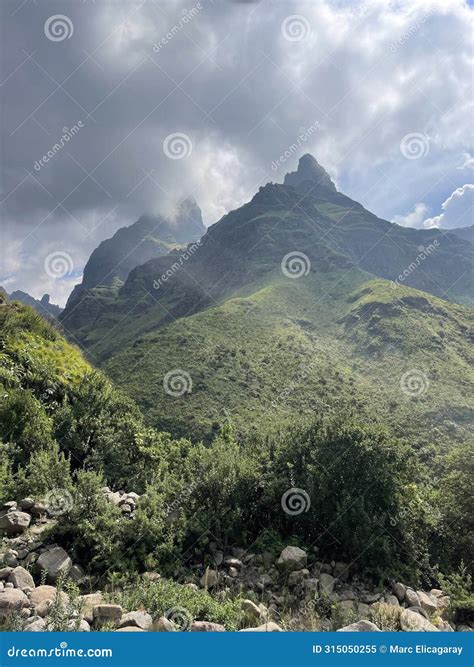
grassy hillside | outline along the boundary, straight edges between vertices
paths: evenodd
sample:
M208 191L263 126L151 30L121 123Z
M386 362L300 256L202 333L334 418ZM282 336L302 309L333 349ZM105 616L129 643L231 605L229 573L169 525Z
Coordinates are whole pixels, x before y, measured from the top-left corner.
M410 437L414 445L437 442L441 450L450 441L460 441L466 436L470 418L469 395L472 378L469 369L468 310L422 292L373 279L363 272L354 269L310 274L297 280L288 279L278 272L243 290L220 305L166 325L154 332L138 337L135 342L106 363L105 370L137 400L152 424L195 439L210 437L230 415L240 433L273 430L292 420L346 407L355 414L366 415L374 411L401 436ZM164 378L171 370L190 375L191 390L177 397L167 393ZM420 378L421 391L410 389L411 377Z

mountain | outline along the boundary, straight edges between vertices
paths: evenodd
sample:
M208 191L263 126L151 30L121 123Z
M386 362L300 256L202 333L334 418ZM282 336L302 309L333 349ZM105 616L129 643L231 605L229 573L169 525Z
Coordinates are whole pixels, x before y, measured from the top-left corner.
M69 298L61 318L63 325L69 333L79 340L82 340L82 328L87 328L102 309L116 296L117 292L133 268L168 252L172 249L199 239L205 232L200 209L193 197L180 202L174 216L166 218L162 216L144 215L132 225L119 229L113 237L102 242L92 253L84 269L82 282L75 287Z
M456 228L449 230L449 233L454 234L460 238L468 241L474 244L474 225L473 225L462 228Z
M60 306L50 303L50 295L45 293L39 301L24 291L16 290L7 297L13 301L19 301L34 308L39 313L46 317L58 318L63 309Z
M134 268L114 298L102 309L83 338L91 357L102 364L108 373L138 401L151 423L175 433L207 438L230 416L241 432L269 428L318 411L326 412L343 405L358 413L374 411L403 436L412 436L422 447L433 439L462 440L469 425L469 310L464 304L470 299L471 256L465 241L439 231L407 229L379 218L337 190L328 175L312 156L306 155L282 184L266 184L249 202L212 225L193 252L175 251Z

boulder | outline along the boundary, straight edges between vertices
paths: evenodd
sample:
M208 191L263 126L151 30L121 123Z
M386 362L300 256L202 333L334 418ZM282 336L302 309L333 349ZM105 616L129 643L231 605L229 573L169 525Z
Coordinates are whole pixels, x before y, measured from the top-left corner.
M18 511L10 511L0 517L0 531L2 531L8 536L12 536L20 534L26 531L29 526L31 521L31 517L29 513Z
M122 628L130 626L134 626L143 630L147 631L151 630L153 624L152 617L147 613L143 611L133 611L124 615L121 619L119 624L119 628Z
M269 622L263 624L259 626L251 628L245 628L240 630L239 632L282 632L283 630L274 622L269 621Z
M375 624L370 621L366 620L360 620L356 622L344 627L336 631L339 632L374 632L381 631Z
M438 606L437 600L423 591L417 591L418 596L420 601L420 605L425 611L429 613L433 613L437 610Z
M33 578L29 572L25 568L18 566L13 569L8 578L8 582L13 583L14 587L22 590L27 589L31 589L35 588L35 584Z
M397 582L392 585L392 590L394 594L401 603L404 600L406 591L406 587L403 583L399 582Z
M393 595L387 595L385 598L386 604L387 604L398 607L400 606L400 604L397 596Z
M87 622L91 623L93 620L93 608L103 603L103 597L101 592L95 592L97 593L88 594L80 596L81 608L81 612L83 617Z
M241 570L243 566L243 565L242 561L237 558L231 557L233 558L229 558L225 559L224 563L228 568L232 567L238 569L236 570Z
M86 620L82 619L78 620L79 619L71 619L69 622L67 627L68 631L81 632L90 632L90 625Z
M175 625L166 617L162 616L157 619L153 622L153 630L157 632L171 632L176 631Z
M40 585L33 590L30 594L29 598L31 603L35 608L42 603L46 601L54 602L58 593L63 604L67 604L69 600L69 596L64 592L59 592L55 587L48 585Z
M27 597L20 589L10 588L6 588L0 591L0 618L8 615L12 612L17 611L28 605L29 601Z
M8 580L9 577L14 568L10 567L2 567L4 568L0 568L0 580Z
M207 621L194 621L191 626L190 631L193 632L225 632L225 627L220 624Z
M203 588L211 588L215 586L218 582L218 572L214 570L207 568L205 572L201 578L200 583Z
M281 570L288 571L299 570L305 567L307 562L307 553L298 547L294 546L287 546L281 553L277 561L277 565Z
M46 630L46 622L44 618L37 617L33 617L24 625L23 631L28 632L42 632Z
M42 618L46 617L49 611L52 604L53 604L52 600L47 599L41 602L34 607L34 611L36 615Z
M35 502L34 498L28 497L27 497L20 500L19 505L20 509L27 512L32 508Z
M410 631L429 632L434 631L438 632L439 630L422 615L410 609L404 609L400 616L400 624L403 631Z
M412 589L407 587L405 595L405 600L407 604L409 607L414 606L420 606L420 601L419 597L416 592Z
M97 624L110 623L117 623L121 620L123 611L121 605L111 604L104 604L106 603L97 605L93 609L93 616L94 620Z
M55 582L62 576L67 576L72 568L72 560L64 550L60 546L56 546L42 553L39 557L36 564L40 572L46 572L48 580Z
M116 632L145 632L144 630L135 626L128 626L120 628L116 630L114 631Z
M321 573L320 578L320 590L321 594L328 595L332 594L335 586L336 580L332 575L325 573Z
M241 604L242 611L247 614L256 618L259 619L261 615L261 610L252 600L248 599L244 599Z
M289 573L288 579L288 586L292 587L302 583L305 578L309 576L309 571L305 568L301 570L296 570Z

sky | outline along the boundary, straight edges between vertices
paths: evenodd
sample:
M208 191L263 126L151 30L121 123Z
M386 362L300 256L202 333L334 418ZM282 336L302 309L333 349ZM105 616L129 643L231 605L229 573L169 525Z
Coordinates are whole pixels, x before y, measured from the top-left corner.
M246 201L267 181L282 182L285 173L295 169L300 156L310 151L327 170L340 189L379 216L406 226L454 228L472 224L474 149L472 117L472 10L465 0L358 1L318 0L2 0L1 75L2 100L0 282L9 292L20 288L38 298L47 291L53 301L63 306L93 249L122 226L132 224L143 212L171 213L178 200L192 194L200 205L207 226Z

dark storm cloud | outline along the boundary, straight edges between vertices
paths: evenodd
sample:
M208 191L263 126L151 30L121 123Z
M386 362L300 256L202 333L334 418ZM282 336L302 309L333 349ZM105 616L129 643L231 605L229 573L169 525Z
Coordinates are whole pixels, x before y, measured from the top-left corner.
M0 282L40 295L46 289L63 302L93 247L119 227L136 219L145 210L169 210L177 199L192 192L203 209L207 224L251 197L261 183L282 178L303 152L310 151L337 177L340 186L386 217L411 209L417 201L425 201L429 214L436 216L442 203L461 184L458 159L468 148L468 45L467 8L461 1L404 3L389 11L382 2L336 3L296 0L277 2L159 1L4 0L3 4L2 91L6 105L3 116L2 238L4 250ZM44 273L44 258L56 250L71 255L74 271L59 282ZM400 140L410 132L424 135L430 148L420 161L407 159L400 153ZM64 16L56 27L47 20L56 15ZM455 56L452 35L457 34ZM291 149L299 140L301 150Z

